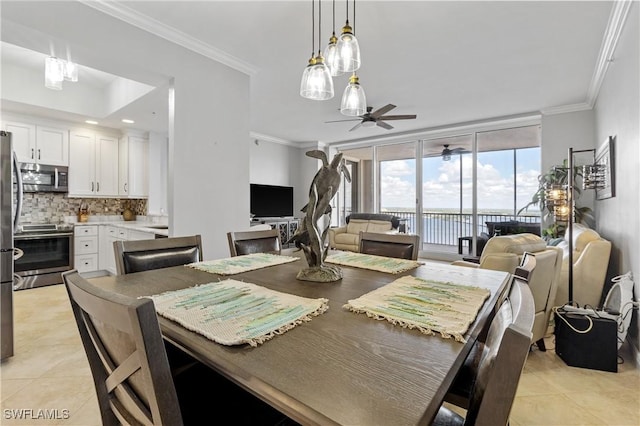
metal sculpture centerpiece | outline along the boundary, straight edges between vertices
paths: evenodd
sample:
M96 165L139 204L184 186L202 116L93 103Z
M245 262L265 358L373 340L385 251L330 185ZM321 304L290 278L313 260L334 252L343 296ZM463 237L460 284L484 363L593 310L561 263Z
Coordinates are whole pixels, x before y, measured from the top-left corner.
M331 221L331 213L332 209L330 203L338 190L343 174L347 181L351 183L351 176L346 168L342 153L336 154L330 164L325 153L320 150L307 151L306 156L322 160L323 165L313 178L309 192L309 201L301 210L305 214L298 229L288 242L293 242L298 249L302 250L306 258L308 267L299 271L296 279L307 281L322 282L332 282L342 279L342 270L336 265L328 265L324 263L329 250L326 240Z

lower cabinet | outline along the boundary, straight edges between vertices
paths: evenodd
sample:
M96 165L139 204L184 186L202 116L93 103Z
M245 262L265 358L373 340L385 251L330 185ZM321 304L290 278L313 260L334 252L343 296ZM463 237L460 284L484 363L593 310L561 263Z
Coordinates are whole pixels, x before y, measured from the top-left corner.
M258 222L262 224L269 224L272 229L278 229L280 236L281 244L283 248L288 248L289 246L293 246L293 244L287 244L287 241L294 235L297 230L299 226L299 219L291 217L292 218L261 218L254 222Z
M98 270L98 262L99 256L98 252L99 248L98 243L99 239L98 230L98 225L83 225L74 227L74 268L80 273L92 272Z
M115 253L113 245L114 241L121 240L133 240L154 239L155 235L152 233L133 230L111 225L95 225L96 231L96 247L93 269L84 272L100 270L108 271L112 275L116 275L116 270ZM78 243L76 239L76 259L78 259ZM85 227L83 226L76 226L76 229ZM87 258L85 261L90 262ZM87 264L87 268L91 266Z

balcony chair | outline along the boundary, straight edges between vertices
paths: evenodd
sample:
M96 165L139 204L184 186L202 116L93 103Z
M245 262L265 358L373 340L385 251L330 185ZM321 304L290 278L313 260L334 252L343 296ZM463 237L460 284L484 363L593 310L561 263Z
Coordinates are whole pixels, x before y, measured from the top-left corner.
M281 243L279 231L276 229L268 229L270 230L227 232L230 254L232 257L255 253L262 253L281 254Z
M535 234L524 233L492 237L487 243L480 258L480 264L463 261L454 261L455 265L504 271L513 274L520 263L525 252L535 255L537 266L529 278L529 285L533 294L536 308L536 319L533 329L533 338L539 349L545 351L544 337L547 333L552 310L555 305L557 287L560 281L560 274L562 263L562 251L556 247L548 247L543 239Z
M418 256L420 240L418 235L408 234L389 234L369 232L365 232L361 231L359 235L359 252L367 254L389 257L412 260L417 260Z
M473 379L467 412L465 418L446 407L441 406L432 424L437 426L444 425L507 425L518 385L529 351L535 314L533 296L526 282L515 275L508 297L502 304L490 324L486 341L478 353L477 373Z
M176 237L147 240L114 241L114 246L117 274L122 275L130 273L182 265L203 260L201 235L193 235L195 236Z
M196 425L218 416L231 419L238 424L278 424L287 418L282 414L222 376L202 364L178 376L173 376L168 361L153 301L146 298L138 299L117 294L93 285L74 270L63 274L63 278L70 300L75 319L88 360L93 378L103 425L137 424L160 425Z

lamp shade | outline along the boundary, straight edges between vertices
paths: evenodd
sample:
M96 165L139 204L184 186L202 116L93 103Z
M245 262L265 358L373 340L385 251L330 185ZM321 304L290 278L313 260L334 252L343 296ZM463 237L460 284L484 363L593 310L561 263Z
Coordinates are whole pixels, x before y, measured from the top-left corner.
M64 65L63 61L55 57L48 57L45 61L45 87L55 90L62 90L62 82L64 79Z
M344 73L339 69L339 56L337 46L337 37L333 34L325 50L324 56L326 64L329 69L332 76L339 76Z
M322 56L319 53L315 58L311 59L308 64L303 73L300 89L300 95L305 98L315 100L327 100L333 98L334 92L333 81L329 69L326 65Z
M339 57L338 66L338 70L341 72L352 72L358 70L361 64L359 44L352 30L351 26L347 23L343 28L337 43L337 48Z
M352 116L360 116L365 114L367 105L366 98L364 90L360 84L357 76L354 73L350 78L349 83L345 89L341 102L341 107L340 111L343 115Z

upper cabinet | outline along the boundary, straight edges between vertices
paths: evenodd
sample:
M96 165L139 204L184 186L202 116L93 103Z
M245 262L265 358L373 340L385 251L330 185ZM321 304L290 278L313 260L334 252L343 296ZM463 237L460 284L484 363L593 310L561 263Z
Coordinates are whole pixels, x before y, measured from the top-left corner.
M136 136L126 135L120 138L119 147L119 196L129 198L144 198L148 197L148 167L149 145L148 139Z
M15 152L19 161L27 163L35 163L58 166L69 166L69 133L68 129L17 122L5 122L2 127L7 131L12 133L12 139Z
M100 134L87 130L82 129L70 131L70 140L69 197L118 197L118 176L119 170L118 137Z

